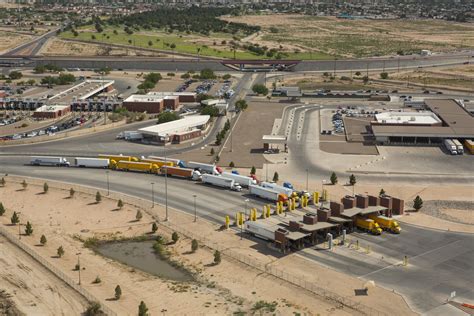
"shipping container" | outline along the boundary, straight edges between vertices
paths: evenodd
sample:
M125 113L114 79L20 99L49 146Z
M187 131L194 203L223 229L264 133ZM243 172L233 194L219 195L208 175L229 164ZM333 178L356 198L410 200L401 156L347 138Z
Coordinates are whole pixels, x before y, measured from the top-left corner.
M468 150L471 154L474 154L474 141L472 140L466 139L464 142L464 144Z
M240 191L243 189L242 188L239 183L235 182L234 180L223 177L219 175L202 174L202 182L208 184L221 187L230 189L236 191Z
M104 154L100 154L99 153L98 158L110 159L110 163L116 163L120 161L129 161L138 162L138 158L132 156L116 155Z
M242 186L245 187L250 187L248 186L253 185L257 184L257 181L250 177L244 176L238 174L226 172L224 172L223 171L222 176L227 178L232 179L237 182Z
M201 175L200 172L192 169L175 167L163 166L160 171L161 174L166 174L167 176L171 176L185 178L196 180L196 181L201 179Z
M66 158L62 157L39 156L38 156L33 156L35 157L31 157L30 161L31 165L32 165L41 166L39 165L48 166L65 166L69 167L70 165Z
M257 185L251 185L250 184L249 189L250 194L251 194L264 199L276 202L278 201L287 202L288 200L288 196L279 192L273 190L269 188L265 188Z
M140 171L150 173L158 173L159 167L151 163L138 162L124 161L119 161L115 166L116 171L117 170L130 171Z
M75 157L77 158L74 159L74 165L77 167L100 168L108 168L110 163L110 159L98 158L97 158Z
M245 227L245 231L250 234L265 240L269 240L271 241L275 240L275 230L276 230L275 226L271 226L263 224L261 221L246 221L244 227Z

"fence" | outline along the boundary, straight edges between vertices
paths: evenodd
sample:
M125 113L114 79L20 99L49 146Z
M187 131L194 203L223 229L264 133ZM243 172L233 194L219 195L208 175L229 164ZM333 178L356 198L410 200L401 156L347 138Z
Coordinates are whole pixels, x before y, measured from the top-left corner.
M77 282L54 266L35 251L31 247L24 243L19 240L17 236L6 230L4 227L0 226L0 234L2 235L15 245L21 249L35 260L40 264L51 272L77 292L84 297L87 301L92 302L100 302L100 300L84 288L77 284ZM101 304L102 311L108 315L112 316L117 314L105 305Z
M198 240L200 244L205 246L211 249L220 251L222 254L249 266L311 292L312 293L334 303L339 304L341 308L346 307L361 314L368 315L382 316L387 314L359 302L357 302L333 292L318 286L313 282L309 282L299 277L286 272L284 270L269 266L257 260L236 252L221 245L203 236L198 235L188 230L169 221L161 221L159 224L169 229L177 232L188 238ZM79 286L71 279L42 258L32 250L28 249L34 253L33 257L37 256L40 263L45 262L45 266L61 278L60 274L65 277L64 281L80 293L90 301L99 301L91 294ZM158 216L149 211L149 202L139 198L111 192L109 196L111 198L122 199L125 203L143 208L145 212L158 222ZM73 185L74 189L79 192L90 194L95 194L98 190L94 188ZM63 184L52 181L48 181L49 187L67 191ZM38 185L42 185L43 181L39 179L29 179L30 183ZM9 176L9 182L22 183L19 178ZM110 315L116 315L113 311L103 306L103 311ZM13 237L12 242L21 244L18 239ZM21 249L27 246L22 244Z

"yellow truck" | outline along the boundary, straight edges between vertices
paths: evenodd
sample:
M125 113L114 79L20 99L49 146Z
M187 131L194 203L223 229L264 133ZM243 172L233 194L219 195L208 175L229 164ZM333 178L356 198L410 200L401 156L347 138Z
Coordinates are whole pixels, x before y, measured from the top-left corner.
M143 162L150 163L157 165L160 169L163 166L174 167L175 165L176 164L172 161L164 161L155 159L151 159L147 158L146 159L142 159L139 161Z
M356 226L360 229L371 233L375 235L379 235L382 233L382 229L380 227L375 221L371 219L361 218L357 218L356 221Z
M130 171L140 171L150 173L158 173L159 169L157 165L150 163L141 162L123 161L118 161L115 165L115 169L117 170Z
M132 156L116 155L103 154L99 154L98 157L101 158L105 159L109 159L110 165L109 167L112 168L120 161L138 162L138 158Z
M371 219L375 221L383 230L389 231L393 233L398 234L401 232L401 229L398 223L398 222L391 218L384 216L378 215L380 216L374 215L369 215L369 219Z

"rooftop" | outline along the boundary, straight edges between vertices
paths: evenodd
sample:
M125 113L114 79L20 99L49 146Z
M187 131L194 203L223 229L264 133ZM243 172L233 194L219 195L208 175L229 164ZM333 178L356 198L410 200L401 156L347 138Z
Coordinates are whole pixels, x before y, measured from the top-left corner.
M69 108L69 105L43 105L35 110L35 112L55 112L61 110L63 110Z
M139 129L138 132L149 135L156 136L163 136L183 133L183 132L195 130L197 126L205 125L210 119L210 115L194 115L192 116L186 116L180 119L173 121L165 123L154 125L147 127Z
M443 123L433 112L427 111L422 112L386 112L375 115L377 122L383 124L402 124L430 125Z

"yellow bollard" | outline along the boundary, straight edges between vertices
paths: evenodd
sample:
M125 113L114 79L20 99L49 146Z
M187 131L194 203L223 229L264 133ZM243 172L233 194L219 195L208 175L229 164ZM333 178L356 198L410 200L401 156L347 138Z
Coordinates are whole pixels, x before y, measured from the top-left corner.
M265 206L261 214L261 218L264 219L266 218L266 213Z
M240 214L238 211L235 216L235 226L239 226L240 220Z
M369 254L371 250L370 245L369 244L366 249L366 253Z
M275 207L275 214L279 214L280 212L280 202L278 202L280 201L276 202Z
M227 216L225 216L225 228L228 229L229 229L230 223L230 218L227 214Z
M240 212L239 213L239 225L242 226L245 220L244 217L245 217L244 213Z
M314 205L317 205L319 202L320 196L320 192L317 191L313 193L313 201Z
M409 257L405 256L404 257L403 265L406 266L408 265L408 258Z
M295 210L296 208L296 198L292 198L293 204L293 205L292 209Z
M356 244L356 250L359 250L359 242L357 239Z
M267 217L270 217L271 215L271 209L270 205L267 205Z

